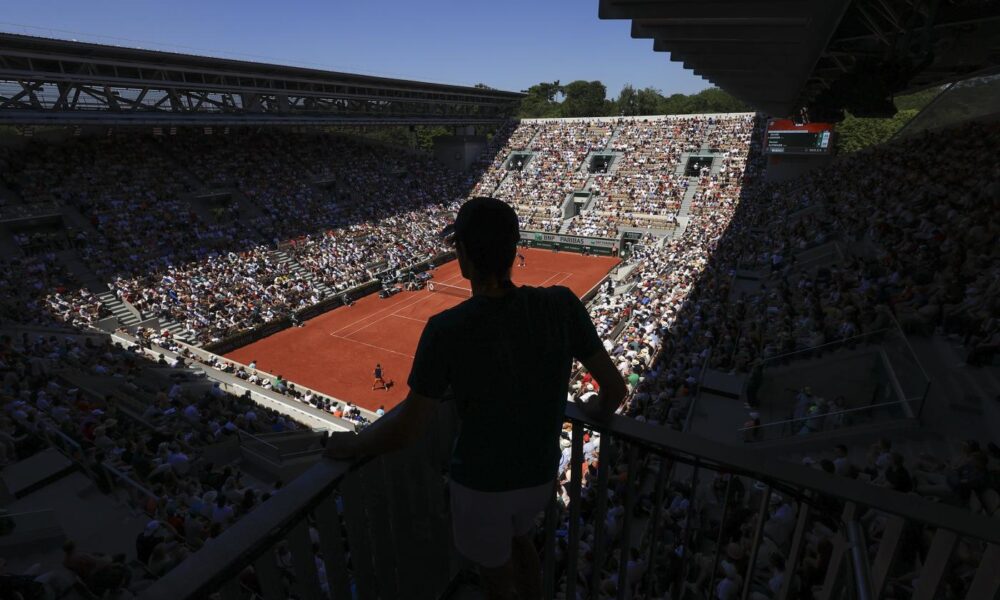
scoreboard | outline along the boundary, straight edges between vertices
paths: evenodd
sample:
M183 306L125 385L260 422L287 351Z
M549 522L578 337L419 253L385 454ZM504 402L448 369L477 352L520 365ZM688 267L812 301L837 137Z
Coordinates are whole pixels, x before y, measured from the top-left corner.
M815 123L797 124L790 120L784 119L776 119L769 122L766 137L765 153L770 154L794 154L803 155L830 154L832 150L833 125L826 123Z

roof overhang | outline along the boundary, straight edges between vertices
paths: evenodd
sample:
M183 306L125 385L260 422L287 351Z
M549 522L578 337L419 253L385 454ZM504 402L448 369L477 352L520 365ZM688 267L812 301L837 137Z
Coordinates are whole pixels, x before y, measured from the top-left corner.
M632 19L632 37L653 39L654 51L670 53L670 59L679 62L700 76L757 109L770 114L788 114L794 110L799 100L799 93L851 0L663 0L600 0L599 16L603 19Z
M1000 67L1000 2L992 0L803 0L600 0L599 15L602 19L631 19L632 37L653 39L653 50L661 52L760 111L777 116L792 115L805 108L832 118L847 108L856 114L891 112L893 95L954 81Z
M501 121L511 117L524 94L481 87L458 86L286 66L0 33L0 122L68 124L158 122L164 124L223 122L249 124L332 124L342 122L437 124L475 124Z

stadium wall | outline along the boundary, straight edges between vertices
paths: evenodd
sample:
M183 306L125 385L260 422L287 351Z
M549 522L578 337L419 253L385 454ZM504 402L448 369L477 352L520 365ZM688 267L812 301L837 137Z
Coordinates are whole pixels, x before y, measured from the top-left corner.
M485 150L487 146L487 140L485 136L465 135L456 135L454 136L439 136L434 138L434 154L437 160L447 167L457 171L468 171Z
M782 154L768 156L765 178L769 182L782 182L802 176L815 169L828 165L834 159L832 154L811 156Z

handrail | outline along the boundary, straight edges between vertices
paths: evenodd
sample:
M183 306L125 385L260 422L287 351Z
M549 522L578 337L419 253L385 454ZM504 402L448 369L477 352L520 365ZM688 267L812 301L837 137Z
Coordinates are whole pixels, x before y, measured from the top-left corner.
M577 404L567 403L566 417L576 423L677 463L698 464L703 468L752 477L786 496L809 504L816 493L914 521L933 528L943 528L959 535L1000 545L1000 529L992 518L975 514L963 508L945 505L864 482L831 475L822 471L780 461L692 435L616 415L601 423L588 419ZM284 539L297 527L301 530L303 519L323 503L332 501L332 495L348 475L368 462L367 457L352 462L321 460L260 506L227 529L216 542L210 543L197 552L197 559L186 560L143 593L143 600L160 600L201 597L219 589L274 546L277 540Z
M39 510L22 511L14 513L6 512L0 513L0 518L7 519L11 519L22 516L31 515L37 515L48 514L55 515L55 509L43 509ZM1 507L0 510L4 510Z
M936 527L942 527L962 535L995 544L1000 542L1000 527L993 518L975 514L966 509L930 501L911 494L905 494L860 481L835 476L790 462L775 461L770 457L748 452L741 447L727 446L693 434L687 434L615 414L602 424L589 419L575 403L567 403L566 415L569 420L583 422L587 428L622 439L678 461L693 464L697 458L703 467L752 477L798 497L806 490L847 501Z
M925 379L929 382L931 378L922 364L917 354L910 343L909 340L895 316L894 311L891 310L887 311L895 326L914 359L914 361L920 370Z
M795 355L822 349L828 346L848 343L863 338L875 336L877 334L890 333L894 331L891 327L884 328L860 334L846 338L844 338L809 347L787 352L766 358L761 361L761 366L765 366L766 363Z
M242 447L243 436L247 436L253 441L265 446L272 448L276 452L280 451L278 447L255 435L242 429L238 428L236 430L238 440Z
M55 436L60 438L65 443L74 448L82 454L82 446L75 440L71 438L64 433L56 426L49 422L43 422L43 426L42 430L44 435L55 434ZM47 412L45 416L48 416Z
M155 500L159 499L157 495L137 482L126 474L110 464L110 463L106 461L101 464L102 468L114 475L120 480L128 484L144 496Z
M834 412L825 413L812 416L788 419L766 423L759 425L743 427L736 429L740 432L762 429L769 427L804 421L807 421L819 418L825 418L843 414L868 410L880 407L901 404L908 404L916 400L904 399L903 400L872 404L867 406L850 408Z

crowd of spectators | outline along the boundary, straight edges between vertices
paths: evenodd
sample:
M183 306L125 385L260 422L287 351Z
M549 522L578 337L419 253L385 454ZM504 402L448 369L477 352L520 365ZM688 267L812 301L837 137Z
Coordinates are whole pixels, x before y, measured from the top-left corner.
M235 130L230 134L165 136L157 138L117 135L104 139L83 137L56 144L34 143L7 157L10 170L4 174L12 189L23 197L58 202L80 213L90 228L75 233L72 241L81 259L123 300L133 303L144 318L153 316L180 324L187 337L200 343L215 341L321 301L324 295L319 282L338 292L365 283L387 269L398 269L432 257L444 250L437 236L470 183L424 156L391 151L342 136L271 133ZM92 321L90 301L65 307L72 294L62 290L54 303L75 322ZM286 247L306 271L284 270L275 249ZM58 261L42 258L29 265L34 273L59 272ZM200 206L194 190L222 194L225 200ZM29 250L38 236L19 238Z
M908 333L945 333L965 343L972 363L990 360L1000 343L997 200L1000 196L1000 168L992 142L1000 133L996 125L979 124L892 143L843 158L792 183L766 184L759 180L763 161L751 138L761 139L762 125L747 118L695 125L675 132L681 151L715 148L720 169L702 171L694 180L689 223L677 239L645 239L633 247L631 273L618 283L629 290L619 295L605 288L590 306L591 315L632 392L621 413L646 422L683 430L704 368L746 373L770 357L883 329L895 318ZM735 597L745 585L766 599L784 580L783 565L798 504L773 493L765 527L767 550L759 553L750 582L742 580L761 492L749 479L721 474L713 481L675 481L659 511L669 534L666 556L692 558L684 584L723 599ZM394 198L388 205L351 198L321 230L295 240L289 251L305 268L338 290L372 276L373 269L402 265L437 252L433 236L456 205L461 184L447 184L453 201L435 203L430 192L420 193L423 177L396 166L359 184ZM137 306L188 322L187 302L204 327L220 311L236 327L246 327L246 314L269 318L267 301L244 304L211 284L221 280L276 299L283 308L319 301L313 287L277 272L265 246L252 246L241 253L210 254L187 269L153 262L155 275L120 277L115 286ZM593 149L607 147L611 131L585 122L517 128L511 139L537 153L523 170L506 178L496 193L516 205L538 207L540 222L575 180L574 170ZM865 467L839 467L837 457L829 461L836 475L866 474L875 484L963 503L995 486L996 451L971 445L957 464L945 464L926 456L910 464L884 446ZM613 538L621 533L627 453L618 448L613 457L597 457L599 435L586 434L585 519L593 516L591 491L597 458L608 458L614 481L606 523L588 524L583 541L591 545L596 526ZM636 584L648 568L638 552L595 566L581 553L581 583L599 568L602 592ZM800 590L820 583L835 528L820 515L811 522L805 564L798 574ZM120 351L58 350L42 344L39 356L84 357L82 367L127 375L131 367ZM224 435L228 423L252 429L246 417L222 400L220 416L194 435ZM167 396L154 401L144 419L155 421L202 406ZM695 518L707 541L721 530L723 560L717 566L689 537ZM164 468L151 482L175 494L182 483L201 491L202 482ZM41 415L10 407L5 427L15 441L24 435L24 422L37 425ZM82 202L77 188L59 197L100 221L109 198ZM647 472L668 467L667 462L646 456L637 466L636 486L648 480ZM755 290L735 292L732 282L737 271L751 272L759 284ZM583 372L573 383L573 396L586 399L597 385ZM176 434L165 441L164 454L193 450L190 440ZM835 249L820 263L798 260L800 254L825 245ZM645 145L649 134L636 124L636 132L614 143ZM269 204L262 194L254 200L277 208L268 219L308 204ZM8 350L22 372L30 372L27 350ZM875 540L886 519L873 512L865 522ZM738 509L723 521L718 510L728 493ZM37 307L21 298L10 311L13 319ZM560 473L560 497L567 497L568 454ZM629 582L618 582L615 564L628 560ZM643 492L637 510L648 517L653 499ZM390 196L394 180L415 193ZM906 572L901 570L893 583L906 590ZM289 383L271 380L266 386L293 389ZM373 265L357 265L359 257L373 257ZM323 398L301 399L326 408ZM61 405L75 402L56 391ZM7 444L3 452L17 454L17 447ZM650 192L643 183L636 198ZM86 190L86 181L69 178ZM127 261L142 261L140 252Z
M350 421L357 432L372 423L372 419L384 415L384 406L374 412L364 411L349 401L338 401L312 390L301 388L280 374L270 374L258 369L256 361L251 361L249 365L241 365L212 353L178 342L168 331L158 331L144 327L138 327L134 335L135 344L145 352L148 357L155 357L158 363L174 368L182 369L197 366L213 369L230 375L264 390L285 396L329 413L336 418ZM118 330L117 335L128 337L126 330ZM174 356L168 360L163 351L170 352Z
M191 377L190 373L178 367L170 385L145 375L150 368L172 369L162 362L158 367L137 353L94 337L53 336L32 338L26 334L19 338L0 336L0 461L11 462L26 458L51 443L67 450L102 492L125 497L135 514L148 520L145 531L138 536L135 551L123 547L121 554L135 556L134 562L108 556L95 561L74 559L81 551L67 543L65 565L71 580L97 595L143 585L160 576L202 546L217 538L228 526L266 500L274 490L246 482L240 470L231 465L214 464L204 457L204 449L241 434L292 431L302 428L293 421ZM116 564L111 574L104 568Z
M602 150L607 146L614 128L608 121L590 121L555 121L522 125L514 135L522 139L528 135L519 131L523 130L533 133L528 148L532 153L529 161L520 168L500 172L500 166L495 164L487 173L487 180L501 179L492 196L513 204L519 212L541 210L544 218L555 218L569 192L582 189L590 174L580 167L591 152Z

